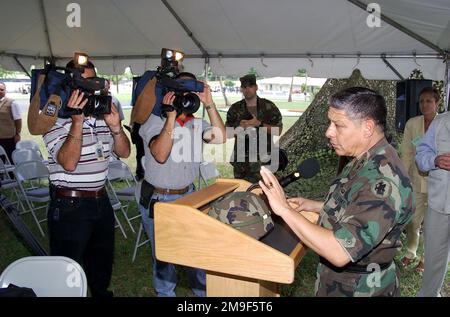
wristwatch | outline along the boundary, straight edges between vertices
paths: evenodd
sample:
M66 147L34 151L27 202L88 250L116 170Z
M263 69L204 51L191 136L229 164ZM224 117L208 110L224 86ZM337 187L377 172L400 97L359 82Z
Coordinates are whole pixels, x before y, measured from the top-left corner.
M214 105L215 107L215 103L214 102L210 104L205 106L206 111L207 110L210 110Z

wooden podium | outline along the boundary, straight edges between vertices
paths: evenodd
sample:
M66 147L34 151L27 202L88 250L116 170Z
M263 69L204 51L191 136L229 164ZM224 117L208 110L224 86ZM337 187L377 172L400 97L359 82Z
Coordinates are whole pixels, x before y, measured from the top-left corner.
M163 261L181 265L205 269L207 274L206 296L256 297L261 296L280 296L279 283L289 284L294 281L295 269L304 255L306 250L297 237L278 217L273 230L261 240L257 240L211 217L207 213L209 209L209 203L232 191L244 191L251 185L247 181L234 179L218 179L214 184L170 203L156 203L154 211L155 235L155 250L157 259ZM307 212L303 214L311 221L316 222L318 218L318 213Z

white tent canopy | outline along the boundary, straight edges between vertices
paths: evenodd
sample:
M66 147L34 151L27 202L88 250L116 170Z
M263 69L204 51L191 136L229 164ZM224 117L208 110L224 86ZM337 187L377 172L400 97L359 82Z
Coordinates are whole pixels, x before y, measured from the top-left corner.
M373 17L377 13L370 13L365 10L371 0L278 0L90 0L78 0L81 27L68 27L77 11L67 7L74 0L3 0L1 25L2 37L0 44L0 64L7 69L16 70L29 69L30 65L42 66L45 58L54 57L59 64L64 64L74 51L87 52L102 73L121 74L128 65L136 75L159 65L161 48L165 47L180 50L186 53L184 64L186 70L196 73L202 72L207 61L214 73L222 75L240 75L253 68L262 76L292 76L301 68L305 68L311 77L327 77L342 78L349 77L354 68L359 68L366 79L398 79L400 75L407 78L414 68L420 68L426 78L442 80L445 73L444 55L450 48L450 0L377 0L383 18L379 27Z

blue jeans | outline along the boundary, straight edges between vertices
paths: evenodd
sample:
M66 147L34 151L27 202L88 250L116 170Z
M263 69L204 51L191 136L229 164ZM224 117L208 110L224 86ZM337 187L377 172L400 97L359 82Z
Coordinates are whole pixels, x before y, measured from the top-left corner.
M164 262L156 260L155 253L154 223L154 219L149 217L149 210L145 207L139 204L139 210L141 214L142 222L145 230L150 240L153 263L153 285L158 296L163 297L169 296L172 297L176 296L175 291L177 282L177 278L174 264ZM195 296L202 297L206 296L206 274L204 270L188 267L184 267L188 276L189 283ZM185 194L160 194L156 193L152 195L152 200L165 201L173 201L195 191L195 187L192 184L190 190ZM151 208L153 208L153 204L151 204Z

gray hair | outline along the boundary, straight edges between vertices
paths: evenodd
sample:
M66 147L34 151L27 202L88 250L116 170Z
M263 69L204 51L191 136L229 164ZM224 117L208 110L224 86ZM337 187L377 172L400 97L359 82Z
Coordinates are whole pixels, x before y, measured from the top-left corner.
M386 127L387 107L384 99L382 95L375 91L364 87L352 87L343 90L333 95L329 99L329 106L340 110L344 110L351 120L371 119L385 131Z

